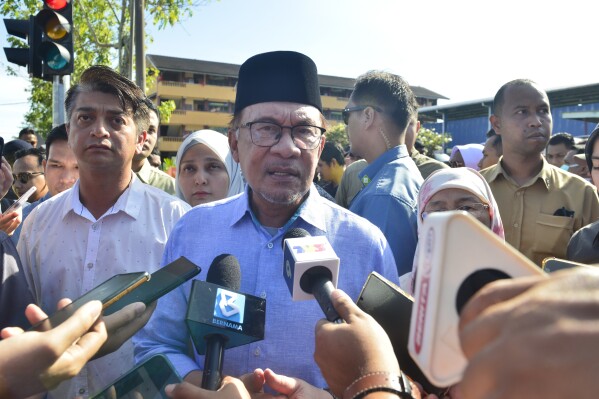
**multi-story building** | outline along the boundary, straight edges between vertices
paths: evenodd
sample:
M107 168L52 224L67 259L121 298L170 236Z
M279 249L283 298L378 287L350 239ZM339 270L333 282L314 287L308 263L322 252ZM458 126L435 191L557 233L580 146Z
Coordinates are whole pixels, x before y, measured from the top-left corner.
M159 148L164 156L176 152L184 138L191 132L202 129L211 129L225 133L232 114L235 98L235 89L240 65L154 55L147 55L147 65L159 70L155 87L151 88L148 94L159 105L161 101L174 100L176 108L168 122L163 122L160 131ZM341 113L347 103L356 80L349 78L319 75L324 116L333 124L342 121ZM438 100L447 98L423 87L411 86L421 107L436 106Z

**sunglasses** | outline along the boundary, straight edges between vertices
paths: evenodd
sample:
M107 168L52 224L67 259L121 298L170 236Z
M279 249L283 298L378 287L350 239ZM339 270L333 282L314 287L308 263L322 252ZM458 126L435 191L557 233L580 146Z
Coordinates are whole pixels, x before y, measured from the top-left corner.
M20 172L22 173L12 174L14 181L18 181L22 183L22 184L26 184L33 178L39 175L44 175L44 173L42 172Z
M374 110L378 112L382 112L382 109L376 106L370 105L362 105L360 106L349 107L344 109L343 108L342 114L343 122L347 125L348 125L350 113L352 112L361 111L369 107L373 108Z

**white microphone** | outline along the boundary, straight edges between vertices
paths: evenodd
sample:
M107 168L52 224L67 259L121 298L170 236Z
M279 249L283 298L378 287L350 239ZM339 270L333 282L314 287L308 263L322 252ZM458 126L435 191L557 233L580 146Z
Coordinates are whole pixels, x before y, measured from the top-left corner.
M325 236L311 236L306 230L299 228L292 228L283 237L284 261L283 274L294 301L316 299L328 320L334 322L343 322L332 305L330 298L332 291L337 287L339 268L339 259Z

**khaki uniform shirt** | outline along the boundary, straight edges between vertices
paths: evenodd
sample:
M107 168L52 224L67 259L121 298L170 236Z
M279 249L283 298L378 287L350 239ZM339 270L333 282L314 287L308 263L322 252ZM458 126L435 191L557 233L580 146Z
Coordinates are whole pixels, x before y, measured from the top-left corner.
M449 168L449 166L442 162L436 160L420 153L414 148L413 148L410 156L415 163L419 170L421 174L423 179L426 179L429 175L435 171L440 169Z
M551 257L565 258L568 242L575 231L599 218L599 200L595 187L582 178L548 164L543 157L543 167L539 174L519 187L501 166L502 157L498 164L480 171L489 184L498 205L500 214L504 225L506 241L539 266L544 258Z
M139 172L136 172L137 177L144 183L158 188L172 195L175 195L175 179L166 173L162 171L157 168L152 167L146 158L142 167Z

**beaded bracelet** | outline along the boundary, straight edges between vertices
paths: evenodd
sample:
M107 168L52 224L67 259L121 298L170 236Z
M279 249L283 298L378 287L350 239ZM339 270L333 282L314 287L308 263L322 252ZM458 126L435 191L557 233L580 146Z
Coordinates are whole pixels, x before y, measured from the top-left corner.
M411 388L409 383L403 374L399 376L386 372L373 372L362 376L353 381L346 389L343 395L343 399L360 399L370 393L381 391L389 392L397 395L403 399L412 399Z

